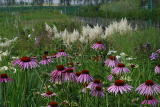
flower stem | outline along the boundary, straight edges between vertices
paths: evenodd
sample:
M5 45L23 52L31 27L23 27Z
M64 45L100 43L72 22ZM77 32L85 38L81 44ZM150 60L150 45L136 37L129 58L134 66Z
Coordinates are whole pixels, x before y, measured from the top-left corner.
M7 92L6 94L7 90L6 83L2 83L2 89L3 101L3 107L7 107L7 94L6 96Z
M118 107L120 107L120 96L118 96Z
M27 98L28 100L28 79L27 81L28 77L28 71L25 71L25 93L26 101L25 99L26 106L30 106L28 104Z

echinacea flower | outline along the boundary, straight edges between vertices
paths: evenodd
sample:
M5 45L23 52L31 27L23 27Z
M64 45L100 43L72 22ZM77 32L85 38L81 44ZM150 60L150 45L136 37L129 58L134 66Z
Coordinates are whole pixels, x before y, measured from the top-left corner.
M159 54L157 53L152 53L150 57L151 60L155 60L159 58Z
M40 94L44 97L48 97L57 96L57 94L51 91L47 91L47 92Z
M99 50L105 50L106 49L105 45L101 42L97 42L91 46L92 49Z
M76 75L76 80L78 83L78 78L81 74L83 72L77 72L75 73Z
M139 94L149 96L160 93L160 85L156 83L151 80L147 80L147 81L136 88L136 90Z
M93 81L93 77L90 75L88 70L84 70L80 73L82 74L78 77L77 81L81 83L88 83L92 81Z
M109 56L107 60L105 61L105 65L109 67L116 67L118 65L119 61L116 57L117 56Z
M48 64L53 62L52 59L46 56L42 56L42 59L39 63L43 65L48 65Z
M116 66L113 70L112 68L112 73L115 74L119 74L131 72L130 71L128 68L126 68L124 64L120 63L117 65L117 68Z
M103 97L104 96L104 92L102 87L101 86L97 86L92 89L91 90L91 95L94 96L99 97Z
M72 68L66 68L63 73L64 73L64 78L63 76L64 81L68 81L67 82L69 81L70 82L76 82L76 74L74 73Z
M58 107L58 103L53 101L54 102L50 102L47 107Z
M95 79L94 81L89 83L87 87L87 88L92 89L96 87L97 86L101 86L102 88L102 83L100 79Z
M155 72L156 74L160 74L160 64L155 67Z
M110 75L107 76L107 79L110 81L112 81L114 77L111 73Z
M146 99L140 103L143 104L147 104L153 106L155 106L160 102L152 96L146 96Z
M118 93L122 94L125 93L130 92L133 87L129 85L123 80L116 80L114 84L109 87L108 90L109 93L113 93L118 94Z
M56 70L52 71L51 74L51 82L60 83L62 83L64 81L63 76L63 72L64 72L66 68L62 65L58 65L57 67L56 65Z
M57 58L64 56L68 56L68 54L62 49L60 50L59 51L56 55L56 59Z
M0 74L0 83L6 83L12 81L13 81L13 79L7 76L9 75L6 74Z
M160 54L160 50L159 48L156 52L156 53Z
M15 59L17 60L13 61L13 65L18 65L23 69L30 69L38 67L37 61L36 60L29 57L25 57L27 56L21 58L19 59Z

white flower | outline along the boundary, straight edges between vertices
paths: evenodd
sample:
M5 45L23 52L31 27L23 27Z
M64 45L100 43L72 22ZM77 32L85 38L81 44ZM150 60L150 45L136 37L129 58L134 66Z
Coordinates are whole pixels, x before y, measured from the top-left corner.
M124 80L129 82L132 81L131 77L129 76L123 76L119 79Z
M1 56L8 56L9 55L8 51L4 51L6 52L1 53Z
M31 36L31 34L29 34L28 37L29 39Z
M2 66L4 67L0 67L0 71L5 71L9 69L7 66Z
M116 58L119 59L122 57L117 55Z
M129 57L125 59L130 61L132 60L135 60L137 58Z
M117 53L117 51L113 50L109 50L109 53L108 51L107 55L111 55L112 54Z
M120 52L120 56L127 56L127 53L126 55L123 51L121 54Z
M19 59L19 57L12 56L12 59Z

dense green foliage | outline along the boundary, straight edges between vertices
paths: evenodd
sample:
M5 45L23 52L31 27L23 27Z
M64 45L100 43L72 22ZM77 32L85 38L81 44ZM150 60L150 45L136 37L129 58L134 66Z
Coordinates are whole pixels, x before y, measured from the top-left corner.
M146 9L146 7L141 6L139 0L133 2L132 0L121 0L117 2L113 2L104 4L97 6L88 6L80 7L80 11L79 16L86 17L98 17L109 18L120 19L126 17L128 19L134 19L132 20L137 19L146 20L151 19L157 21L160 19L160 10L159 5L158 5L151 10Z
M32 29L36 26L40 26L43 22L43 25L45 22L51 24L49 25L54 25L54 24L59 28L57 29L64 30L66 28L70 31L74 31L72 30L76 28L78 29L81 25L81 24L73 19L69 16L67 16L51 9L48 9L32 10L33 9L26 11L4 11L0 13L0 28L1 28L0 32L0 36L5 37L11 37L18 36L16 35L21 33L19 32L23 32L26 29Z

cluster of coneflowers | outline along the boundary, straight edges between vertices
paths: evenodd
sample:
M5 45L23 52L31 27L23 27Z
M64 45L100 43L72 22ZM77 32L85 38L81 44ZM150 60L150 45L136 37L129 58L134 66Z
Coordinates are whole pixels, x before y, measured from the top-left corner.
M107 88L109 89L107 89L109 93L121 94L126 93L131 91L133 87L127 84L126 81L118 79L122 76L122 75L127 73L131 72L126 66L125 68L125 64L121 63L116 57L117 56L109 56L107 60L105 61L105 65L111 68L112 69L111 71L111 75L108 76L108 80L112 81L113 77L115 80L114 84L109 87ZM147 81L136 88L136 91L141 95L147 96L146 97L146 99L140 104L148 104L153 106L157 105L159 101L153 97L155 95L160 93L160 85L151 80L147 80ZM155 72L156 74L160 74L160 65L157 65L155 68ZM101 51L102 47L106 47L102 45L104 44L99 45L98 43L94 49L100 49ZM156 53L159 54L160 54L160 50L157 50ZM135 67L133 64L131 67Z
M97 97L104 97L105 95L105 88L101 79L94 78L91 74L90 76L90 71L85 69L80 72L76 72L77 70L74 66L68 67L63 66L65 65L57 65L55 70L53 70L50 74L50 82L54 83L55 84L62 84L67 82L70 83L75 83L80 84L84 86L85 84L85 88L82 89L82 92L87 93L89 88L90 95ZM111 75L108 76L108 80L112 81L114 77L114 82L111 86L107 87L107 91L108 93L112 93L116 95L118 94L122 94L127 93L132 91L133 87L130 85L124 80L120 79L120 77L124 74L131 72L125 65L118 60L116 56L109 56L104 62L106 66L112 69L111 71ZM46 53L45 54L40 62L37 61L36 57L23 57L14 61L13 62L14 65L18 65L20 68L25 69L30 69L34 68L39 67L39 64L46 65L52 62L53 62L52 58L56 58L64 56L68 56L68 55L64 50L60 50L59 52L51 56ZM153 97L155 95L160 93L160 85L151 80L147 80L147 81L136 88L136 91L141 95L143 95L147 98L140 104L149 104L154 106L154 105L158 104L158 100ZM107 49L106 48L106 46L101 42L97 42L91 46L91 48L99 51ZM57 96L57 94L53 92L49 91L44 93L43 92L42 96L47 97ZM58 107L58 103L56 102L50 102L48 106L49 107ZM156 73L160 73L160 65L156 66L155 71ZM5 82L7 80L9 81L13 79L8 78L8 76L3 76L3 74L1 78L5 78ZM134 66L135 65L131 66L134 67Z
M48 52L45 52L43 56L41 57L41 61L38 61L36 56L31 57L25 56L15 60L11 63L14 65L18 65L20 68L25 69L30 69L39 67L41 65L47 65L51 63L52 63L54 58L58 58L64 56L68 56L68 54L62 49L60 50L55 54L51 55L48 54Z

